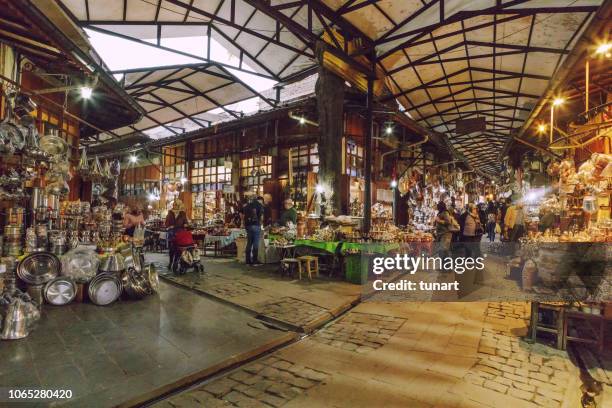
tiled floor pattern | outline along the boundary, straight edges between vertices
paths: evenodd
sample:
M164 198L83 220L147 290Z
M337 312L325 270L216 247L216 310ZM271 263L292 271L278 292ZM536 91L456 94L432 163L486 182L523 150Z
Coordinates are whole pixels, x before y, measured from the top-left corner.
M44 306L41 320L26 339L11 341L3 341L0 345L0 386L11 386L64 389L72 389L73 398L62 405L93 408L113 406L199 371L278 339L281 332L256 326L257 321L250 316L220 303L161 282L160 294L137 301L120 301L106 307L77 303L62 307ZM47 406L47 403L20 403L22 407Z
M312 339L318 342L342 349L362 353L372 351L386 344L388 341L404 323L406 319L395 317L364 313L351 312L336 322L316 333Z
M201 407L280 407L302 394L322 383L328 378L329 374L298 364L272 356L261 361L255 362L219 379L159 403L156 407L169 407L178 408Z
M261 314L293 325L303 327L323 317L332 317L327 309L307 302L302 300L290 297L282 297L281 299L264 302L256 306L256 310Z

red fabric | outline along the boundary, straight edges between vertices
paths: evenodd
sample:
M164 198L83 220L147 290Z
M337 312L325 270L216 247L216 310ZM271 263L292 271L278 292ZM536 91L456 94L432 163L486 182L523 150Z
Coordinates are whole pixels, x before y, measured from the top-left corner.
M191 231L183 229L176 231L174 239L176 247L177 246L189 246L194 244L193 236L191 232Z

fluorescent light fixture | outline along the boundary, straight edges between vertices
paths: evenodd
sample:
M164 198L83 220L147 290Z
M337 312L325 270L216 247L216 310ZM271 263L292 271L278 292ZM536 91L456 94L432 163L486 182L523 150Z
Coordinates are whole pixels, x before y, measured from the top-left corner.
M81 97L85 99L89 99L92 95L93 90L92 88L87 86L84 86L80 88Z

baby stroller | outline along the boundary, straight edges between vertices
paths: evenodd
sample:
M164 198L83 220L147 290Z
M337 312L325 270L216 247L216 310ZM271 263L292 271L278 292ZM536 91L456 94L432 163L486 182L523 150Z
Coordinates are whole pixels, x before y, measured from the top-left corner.
M177 253L173 260L171 267L172 272L178 275L182 275L191 269L200 274L204 273L204 267L201 261L200 251L196 244L189 246L178 246L176 249Z

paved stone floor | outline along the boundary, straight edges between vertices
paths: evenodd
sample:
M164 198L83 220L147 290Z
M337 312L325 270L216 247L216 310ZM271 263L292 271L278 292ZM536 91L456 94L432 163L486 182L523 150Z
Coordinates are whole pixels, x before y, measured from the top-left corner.
M279 276L278 265L264 265L260 267L248 267L232 259L214 258L204 258L205 274L188 273L180 276L175 276L164 271L167 264L167 254L153 253L147 255L147 261L153 262L162 269L162 275L167 281L240 306L266 318L284 323L300 331L308 332L336 316L360 300L362 293L361 286L346 282L321 278L310 280L299 280L289 277L283 278Z
M162 282L160 296L138 301L123 301L106 308L81 303L59 308L46 307L39 326L26 340L0 343L0 386L70 387L77 398L64 405L79 407L110 407L145 395L152 397L191 383L198 384L155 403L162 408L218 407L320 407L535 408L542 407L571 408L579 406L578 371L565 353L540 344L530 345L520 339L527 331L529 307L527 302L402 302L371 299L345 311L360 300L361 286L320 279L311 282L280 278L271 267L248 268L228 260L206 260L207 275L187 274L171 284ZM298 337L296 333L270 329L255 318L256 314L292 325L312 334L243 366L238 363ZM199 384L196 380L216 374L232 362L236 368ZM164 264L165 255L152 260ZM46 404L18 404L21 408ZM320 330L311 332L317 325L324 325Z
M251 316L228 306L162 282L159 295L139 301L121 301L107 307L100 307L89 304L74 304L64 307L45 307L38 327L26 339L0 342L0 387L31 386L73 390L74 399L63 405L78 407L111 407L192 375L196 376L209 368L245 354L251 357L251 351L273 345L284 339L289 340L292 336L283 332L266 328ZM17 407L42 406L46 405L21 403Z
M297 397L313 389L328 379L329 374L318 370L277 357L268 357L258 362L243 367L226 376L162 402L154 405L159 408L166 407L197 406L204 407L282 407Z
M484 329L478 349L478 361L465 378L472 384L508 396L531 402L537 406L557 408L561 406L572 384L579 377L579 370L569 359L567 353L539 344L528 344L519 339L512 330L508 331L503 325L496 324ZM502 322L506 319L527 320L527 304L517 303L489 304L486 315L487 320Z
M351 312L329 326L315 334L312 339L321 343L330 345L341 349L363 353L371 351L383 346L397 331L405 321L405 319L389 316L384 316L373 314Z
M579 407L578 371L565 353L540 344L527 344L520 339L527 331L528 303L475 302L471 303L391 302L366 302L360 304L343 316L312 335L286 347L259 361L208 383L175 395L157 404L159 408L227 407L323 407L498 408ZM314 373L312 379L305 375L303 370Z

